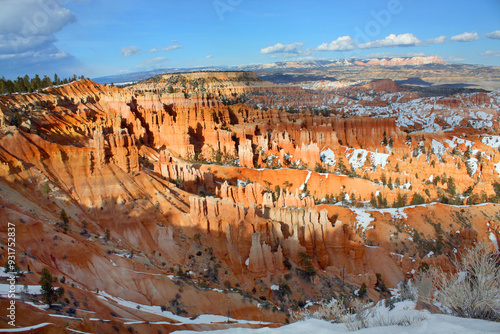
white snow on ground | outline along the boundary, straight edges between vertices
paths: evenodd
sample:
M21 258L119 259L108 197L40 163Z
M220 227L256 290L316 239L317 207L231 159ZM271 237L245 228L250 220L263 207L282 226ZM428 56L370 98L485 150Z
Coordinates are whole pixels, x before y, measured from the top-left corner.
M303 191L308 181L311 176L312 172L310 171L309 171L306 178L304 182L300 187L299 190L302 191Z
M28 285L27 288L27 293L35 295L41 294L41 286L39 285ZM0 284L0 296L6 298L8 297L10 286L9 284ZM16 298L20 298L19 294L24 291L24 285L15 285L15 290Z
M369 213L362 209L356 208L351 208L351 210L355 212L357 216L356 218L357 222L356 228L357 226L357 228L361 227L363 231L373 228L373 226L370 226L371 222L375 220L374 219Z
M451 140L447 139L445 139L445 141L451 149L455 148L458 145L464 144L468 147L472 147L474 143L472 141L466 140L462 138L456 137L454 136Z
M363 149L348 149L346 152L346 157L348 160L350 165L356 169L363 167L365 164L367 159L370 158L370 165L376 166L380 166L384 168L390 155L388 154L381 153L368 151Z
M371 156L372 162L375 166L381 165L382 168L384 168L387 163L387 159L388 159L390 155L388 154L373 152L371 152Z
M473 112L475 111L470 111L468 116L472 118L469 122L470 125L475 128L491 128L493 124L491 120L492 120L493 116L494 115L486 113L482 111Z
M407 219L408 217L406 213L404 212L404 208L389 208L385 209L374 209L369 211L377 211L381 213L387 213L391 214L392 218L395 219Z
M376 306L369 310L368 323L372 327L361 329L354 332L362 334L393 334L412 333L435 334L500 333L500 323L475 319L460 318L448 315L436 314L432 314L427 311L421 311L415 310L415 302L407 301L395 303L394 309L390 311L379 302ZM341 323L331 323L327 321L315 319L308 319L277 328L261 328L257 329L243 328L233 328L222 330L204 332L204 333L223 334L310 334L320 334L343 333L349 332L345 325ZM380 326L380 323L390 320L402 320L409 319L412 323L408 326ZM198 334L198 331L176 331L173 333L182 334Z
M279 290L279 286L277 285L271 285L270 289L273 290Z
M92 334L92 333L80 331L66 327L69 332L70 330L70 333L74 333L87 334Z
M346 153L346 158L348 159L349 163L353 168L357 169L363 167L368 156L369 152L363 149L355 149L352 151L348 150Z
M316 81L310 81L300 82L295 85L297 85L304 89L315 90L330 90L338 88L343 88L349 86L356 85L360 85L368 82L366 81L343 81L345 80L340 81L322 80Z
M452 115L448 117L444 117L445 122L447 123L453 128L457 127L463 119L463 117L458 115L453 115L452 113Z
M483 143L488 146L496 148L500 147L500 136L485 136L484 138L483 136L482 143Z
M332 166L336 164L335 153L329 148L320 153L320 155L321 161L322 161L327 165L328 165Z
M130 301L125 300L121 298L112 296L103 291L99 291L98 298L114 302L118 304L135 310L139 309L140 311L164 317L179 322L175 324L209 324L215 322L226 322L229 318L226 316L205 314L193 319L176 315L171 312L167 311L161 312L161 306L153 306L135 303ZM257 321L244 320L234 319L230 318L230 321L233 321L237 323L260 324L268 324L268 323Z
M500 162L498 162L498 163L494 165L496 170L499 175L500 173Z
M18 333L25 332L37 329L50 325L55 325L51 323L41 323L41 324L30 326L19 328L14 328L0 329L0 333Z
M499 250L498 239L497 241L496 235L492 232L489 233L489 238L493 244L496 248L498 250Z
M472 157L466 161L467 165L470 167L471 171L471 177L475 175L478 169L478 160L476 158L472 158Z
M446 149L442 143L433 139L432 142L432 149L433 153L441 158L446 151Z
M5 277L9 278L13 276L12 275L5 271L5 267L0 267L0 277Z

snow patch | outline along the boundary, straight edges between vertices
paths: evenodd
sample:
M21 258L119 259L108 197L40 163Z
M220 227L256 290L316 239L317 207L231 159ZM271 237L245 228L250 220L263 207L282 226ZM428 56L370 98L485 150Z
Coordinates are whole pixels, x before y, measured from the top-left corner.
M482 142L482 143L486 145L494 148L498 148L500 145L500 136L486 136L488 137L483 137Z
M312 172L310 171L308 171L308 173L304 182L300 187L299 190L302 191L304 190L308 181L311 176Z
M336 161L335 157L335 153L329 148L320 153L320 157L322 162L323 162L327 165L331 166L335 165Z
M499 248L498 241L495 234L492 232L489 233L489 238L495 247L496 247L497 251L499 251Z
M356 218L357 222L356 228L362 228L362 232L363 231L374 228L370 225L372 221L373 223L374 219L371 215L371 214L362 209L356 208L351 208L351 210L355 212L357 216Z

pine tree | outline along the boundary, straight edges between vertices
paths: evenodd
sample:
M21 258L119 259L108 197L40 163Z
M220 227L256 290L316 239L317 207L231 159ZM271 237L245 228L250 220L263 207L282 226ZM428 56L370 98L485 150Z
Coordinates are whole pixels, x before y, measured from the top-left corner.
M53 278L48 269L43 267L40 282L42 294L42 300L46 303L51 307L53 303L57 302L64 293L64 289L60 288L57 290L54 289L53 284Z
M24 89L23 91L27 92L26 91L31 93L33 90L32 88L30 79L28 75L25 75L23 79L23 83Z
M42 87L42 82L38 74L36 74L34 78L31 81L31 83L33 90L40 90Z
M62 221L64 227L65 226L69 223L69 218L66 213L64 209L62 209L60 213L60 217Z
M46 75L45 75L42 82L42 88L46 88L52 86L52 80Z

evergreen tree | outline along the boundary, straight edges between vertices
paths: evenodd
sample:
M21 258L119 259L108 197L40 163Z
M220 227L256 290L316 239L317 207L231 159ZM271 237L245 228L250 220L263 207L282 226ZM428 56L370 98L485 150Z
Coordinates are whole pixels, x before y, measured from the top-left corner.
M45 75L42 82L42 87L45 88L52 86L52 80L46 75Z
M24 89L23 91L32 93L31 92L34 90L32 88L30 79L28 75L25 75L23 79L23 83Z
M69 223L69 218L66 213L64 209L62 209L60 213L60 217L62 221L62 225L65 226Z
M42 82L38 74L36 74L34 78L31 81L31 83L33 90L40 90L42 87Z
M41 288L42 294L42 300L46 303L51 307L53 303L57 302L64 293L64 289L60 288L57 290L54 289L53 284L53 278L48 269L43 267L42 271L42 275L40 281Z

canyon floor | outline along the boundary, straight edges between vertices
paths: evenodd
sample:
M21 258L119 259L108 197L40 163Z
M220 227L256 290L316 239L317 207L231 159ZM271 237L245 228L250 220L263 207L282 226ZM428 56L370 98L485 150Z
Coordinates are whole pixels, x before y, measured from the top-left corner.
M452 260L468 247L480 241L498 249L500 222L500 91L460 89L449 96L436 89L431 93L398 83L376 71L370 79L347 76L339 80L320 79L277 84L262 79L253 72L235 71L162 74L124 87L101 85L87 79L33 93L0 95L0 263L6 263L11 252L8 238L15 232L15 255L21 274L16 280L16 325L34 333L147 333L271 327L270 333L288 332L291 313L324 299L355 297L363 285L367 287L363 300L375 303L387 297L400 282L411 280L426 268L438 267L453 272ZM40 281L42 269L46 267L54 278L53 286L65 289L61 298L50 308L41 301ZM9 273L1 272L0 309L8 308ZM487 68L492 79L484 88L497 84L498 68ZM397 79L414 83L415 69ZM447 317L428 314L432 322L451 322ZM0 331L9 331L8 318L2 316ZM471 72L469 83L481 80ZM463 324L465 329L478 330L476 325Z

